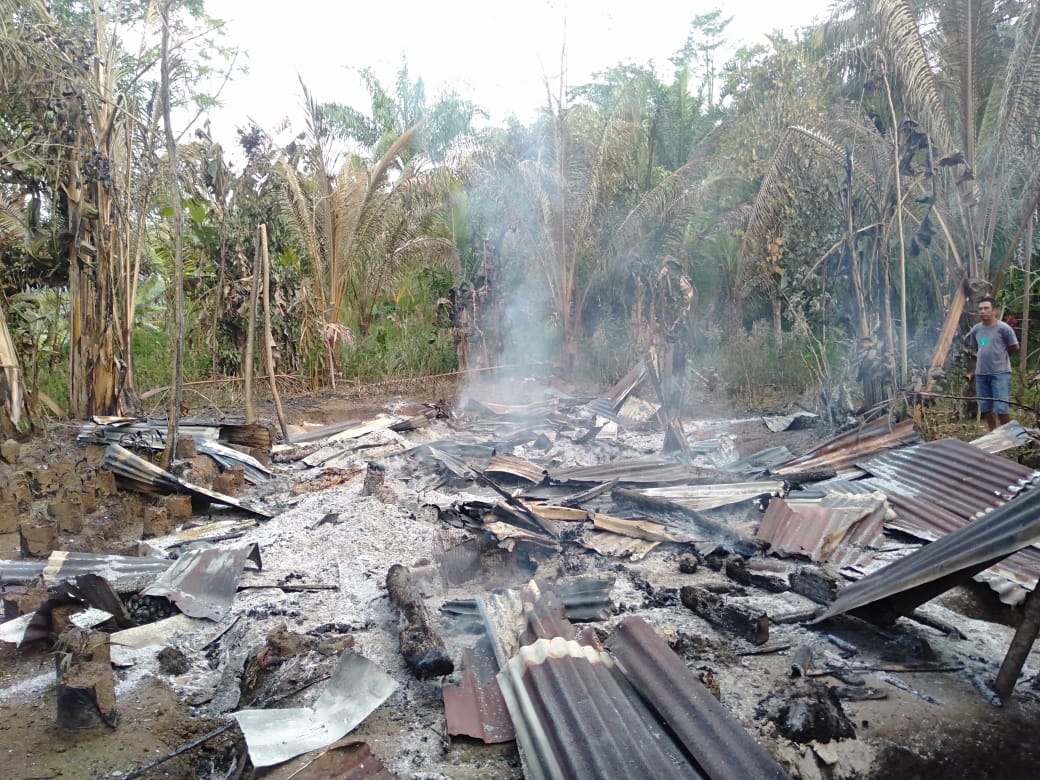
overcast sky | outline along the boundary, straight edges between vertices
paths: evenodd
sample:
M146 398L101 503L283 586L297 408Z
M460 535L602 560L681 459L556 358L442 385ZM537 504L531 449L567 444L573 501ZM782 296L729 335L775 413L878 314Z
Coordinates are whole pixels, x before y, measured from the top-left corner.
M724 15L734 17L726 32L735 44L765 42L764 34L780 28L788 32L825 16L829 0L803 0L794 4L773 0L692 0L523 0L507 4L486 0L398 0L394 2L336 2L328 0L297 0L275 5L246 0L207 0L208 13L228 22L229 42L243 51L251 73L238 77L221 93L225 106L212 116L213 134L227 147L234 144L233 129L251 117L267 130L286 117L301 118L300 77L320 101L339 101L367 110L369 103L352 68L371 66L388 89L404 56L412 77L422 76L429 99L446 86L488 110L494 123L513 113L526 123L545 99L545 80L557 85L562 51L566 50L567 84L583 84L591 74L622 62L657 65L662 76L671 76L667 58L683 46L694 17L724 5Z

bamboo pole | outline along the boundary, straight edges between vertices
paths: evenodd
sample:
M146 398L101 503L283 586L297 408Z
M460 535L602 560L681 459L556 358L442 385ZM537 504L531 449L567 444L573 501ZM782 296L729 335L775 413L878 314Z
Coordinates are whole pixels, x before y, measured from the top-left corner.
M261 231L265 226L258 226L257 238L254 256L250 301L248 309L247 338L243 358L244 388L246 409L245 420L247 424L255 424L256 416L253 393L253 376L255 349L255 336L257 312L257 303L261 272Z
M290 439L277 387L275 368L272 349L273 339L271 327L270 296L270 264L267 240L266 224L260 224L260 233L261 259L263 267L263 293L265 353L273 400L284 442L289 443Z

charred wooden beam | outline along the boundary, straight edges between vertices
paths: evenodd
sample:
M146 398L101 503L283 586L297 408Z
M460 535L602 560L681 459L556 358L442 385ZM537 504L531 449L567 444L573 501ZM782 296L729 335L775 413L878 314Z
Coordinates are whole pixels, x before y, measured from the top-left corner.
M406 662L417 678L422 679L449 674L454 671L454 665L441 639L433 627L432 622L421 596L414 585L409 570L401 564L395 564L388 569L387 584L391 605L398 614L402 623L399 634L400 648Z
M822 605L828 605L835 600L843 584L836 576L819 568L804 567L790 574L789 579L792 591Z
M680 599L683 605L692 610L695 614L716 626L746 639L753 644L762 645L768 641L769 631L769 616L764 612L730 602L704 589L692 586L683 586L680 591Z
M778 575L774 573L755 570L748 567L747 562L742 556L733 556L726 561L724 568L726 575L732 580L742 585L756 587L774 593L781 593L790 590L788 582Z

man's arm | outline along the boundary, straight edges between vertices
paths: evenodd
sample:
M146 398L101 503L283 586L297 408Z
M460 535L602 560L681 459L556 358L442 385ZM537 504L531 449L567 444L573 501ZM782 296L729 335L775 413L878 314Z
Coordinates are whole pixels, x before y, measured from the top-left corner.
M1017 335L1012 327L1005 322L1004 336L1007 347L1007 351L1009 355L1017 354L1020 350L1020 345L1017 338Z

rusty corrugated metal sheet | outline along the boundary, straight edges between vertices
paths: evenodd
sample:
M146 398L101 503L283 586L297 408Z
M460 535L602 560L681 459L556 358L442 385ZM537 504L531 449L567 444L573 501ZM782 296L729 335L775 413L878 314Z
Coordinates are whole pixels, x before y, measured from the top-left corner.
M883 537L883 525L886 512L886 503L882 494L847 496L828 494L818 500L801 500L792 495L787 499L774 499L770 501L756 535L770 542L772 552L803 555L816 562L829 562L839 566L861 566L871 560Z
M819 619L824 619L847 612L856 612L868 618L883 619L903 614L1024 548L1040 542L1040 489L1029 488L1012 500L903 558L846 587Z
M777 780L788 777L783 769L747 732L725 707L712 695L679 658L641 617L630 616L623 619L606 643L636 689L653 707L695 760L700 771L711 780Z
M453 736L463 735L478 739L487 744L495 744L515 740L515 732L498 683L493 662L484 661L470 649L463 652L460 668L458 685L444 686L442 690L448 733Z
M772 474L781 475L802 473L832 468L841 474L857 473L854 464L859 460L884 450L919 442L921 437L912 418L893 425L888 419L880 419L826 441L806 453L770 470Z
M891 498L900 497L915 499L929 506L937 506L967 519L1008 501L1040 474L1034 470L956 439L943 439L880 455L859 464L871 477L865 481ZM905 511L912 512L912 508L908 506Z
M539 640L523 648L505 665L498 677L517 735L526 777L599 780L642 778L703 778L668 733L663 729L637 692L617 668L607 653L559 637Z
M873 476L860 482L886 494L896 516L885 526L928 541L934 541L962 527L972 519L1009 501L1040 475L1037 471L955 439L944 439L881 455L860 465ZM1009 557L974 578L992 586L1006 604L1021 603L1027 589L1032 589L1040 575L1040 551L1024 550Z

